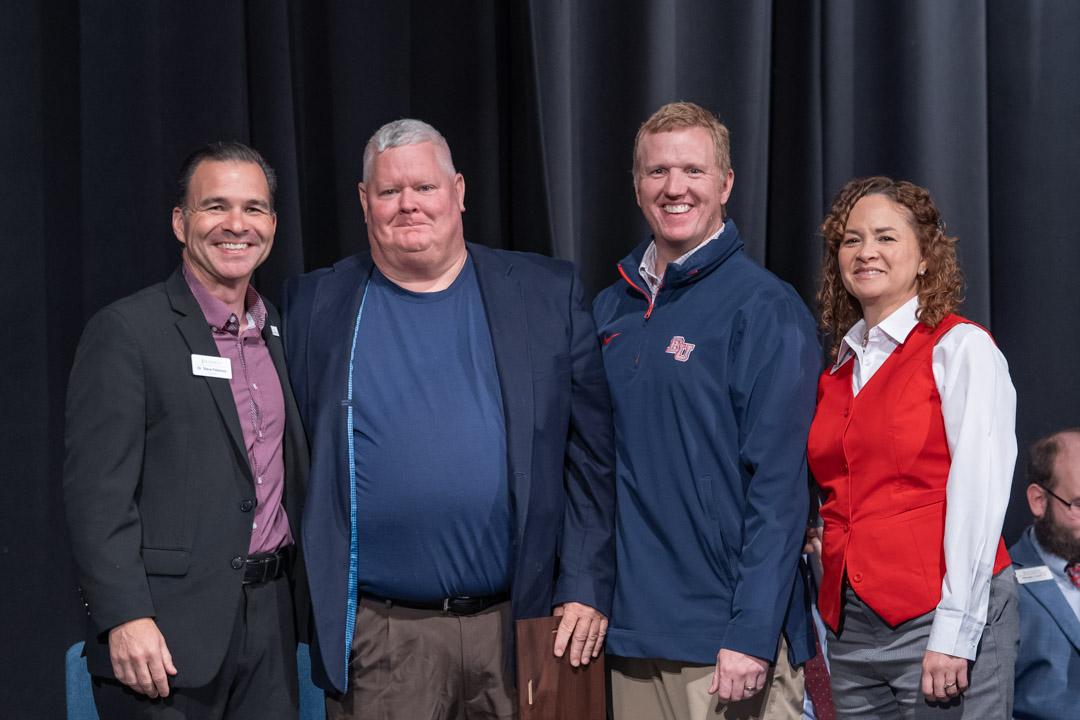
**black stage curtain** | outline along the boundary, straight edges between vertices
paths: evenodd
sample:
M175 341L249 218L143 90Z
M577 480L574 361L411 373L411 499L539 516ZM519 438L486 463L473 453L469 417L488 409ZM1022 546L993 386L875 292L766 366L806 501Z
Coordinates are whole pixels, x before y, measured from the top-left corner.
M255 280L274 299L284 277L333 262L367 243L355 191L365 139L383 122L406 115L426 119L444 132L467 182L466 236L485 245L547 253L576 261L593 292L614 280L614 263L648 231L631 195L631 145L638 124L664 101L691 99L718 112L732 129L736 183L730 208L756 257L812 301L821 250L816 227L834 191L852 176L884 173L930 186L960 244L968 281L966 314L991 328L1009 360L1019 396L1020 445L1056 428L1078 424L1080 332L1074 276L1080 268L1080 243L1068 239L1080 224L1072 173L1080 164L1080 3L1059 1L655 0L392 2L249 0L7 0L0 9L0 215L3 219L2 473L0 564L3 640L0 716L59 717L63 714L62 652L81 634L82 615L63 527L59 490L66 377L79 333L90 313L119 297L165 277L179 260L169 225L177 165L193 146L211 139L237 138L260 149L280 173L277 246ZM1027 520L1021 468L1005 533L1012 540Z

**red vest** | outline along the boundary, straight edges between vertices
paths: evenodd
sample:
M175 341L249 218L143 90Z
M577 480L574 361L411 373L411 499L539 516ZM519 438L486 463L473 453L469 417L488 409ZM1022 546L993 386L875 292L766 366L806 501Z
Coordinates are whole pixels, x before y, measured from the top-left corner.
M968 320L949 314L935 329L918 323L902 345L898 346L856 396L851 393L854 358L850 358L834 373L824 372L819 381L818 402L808 441L808 458L812 473L825 494L821 510L824 526L822 558L823 574L817 605L824 621L835 633L839 624L844 574L858 596L892 627L933 610L939 602L946 568L943 544L946 503L946 484L951 462L932 365L933 345L951 328ZM999 540L994 573L1010 564L1003 540Z

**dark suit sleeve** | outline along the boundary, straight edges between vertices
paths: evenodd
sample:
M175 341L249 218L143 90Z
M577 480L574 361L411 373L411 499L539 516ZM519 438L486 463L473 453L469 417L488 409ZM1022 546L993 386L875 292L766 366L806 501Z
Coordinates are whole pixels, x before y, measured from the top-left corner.
M742 542L729 624L724 633L723 647L772 661L775 656L780 629L788 608L805 531L809 503L805 446L815 402L816 381L820 364L820 349L811 317L799 300L769 296L749 307L736 321L741 326L734 336L739 338L732 350L731 395L739 426L739 461L744 480L746 502L743 513Z
M100 633L132 619L155 616L155 612L141 556L142 526L135 499L141 476L145 437L145 379L136 340L136 332L117 311L107 308L90 320L78 347L68 387L63 488L66 515L78 574L95 628Z
M571 408L565 467L566 504L560 548L560 570L555 589L554 604L576 601L590 606L610 616L614 579L614 446L611 404L593 319L584 302L580 284L575 276L570 285L569 309L571 332Z

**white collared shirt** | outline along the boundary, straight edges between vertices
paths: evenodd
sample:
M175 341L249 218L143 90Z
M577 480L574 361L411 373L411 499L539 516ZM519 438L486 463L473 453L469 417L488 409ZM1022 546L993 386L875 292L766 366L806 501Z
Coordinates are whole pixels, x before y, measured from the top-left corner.
M654 300L662 285L663 277L655 272L657 254L655 241L651 241L646 250L639 266L639 273L645 282L652 298ZM700 249L704 247L712 240L720 236L726 224L722 224L719 230L713 235L703 241L695 247L669 264L682 264Z
M939 339L932 352L932 370L938 390L951 461L946 488L944 551L947 571L942 583L942 596L935 612L927 649L973 660L985 626L993 566L1010 493L1017 450L1015 434L1016 397L1005 358L985 331L967 322L953 327ZM917 323L918 297L913 298L867 332L865 320L860 320L845 334L833 373L853 354L852 391L856 396L896 348L902 344Z
M1045 549L1038 541L1037 536L1032 532L1031 539L1039 556L1044 562L1065 599L1078 619L1080 621L1080 589L1073 585L1071 581L1065 574L1066 560ZM1058 502L1052 498L1048 498L1047 502Z

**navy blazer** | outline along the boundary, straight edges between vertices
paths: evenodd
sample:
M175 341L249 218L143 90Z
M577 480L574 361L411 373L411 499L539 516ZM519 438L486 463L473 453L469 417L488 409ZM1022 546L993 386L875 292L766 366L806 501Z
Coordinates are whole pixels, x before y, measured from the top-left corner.
M610 400L593 322L571 264L538 255L497 250L469 244L490 330L503 401L507 440L507 469L513 526L511 602L515 619L549 615L555 604L576 600L609 615L613 588L614 454ZM313 678L324 689L344 692L347 683L349 651L355 623L358 551L355 545L355 491L352 449L352 386L367 379L351 375L355 340L373 260L366 252L286 282L284 304L286 353L296 398L311 444L311 467L303 533L314 620Z
M1076 693L1080 685L1080 623L1054 579L1019 584L1020 643L1015 672L1015 693L1013 717L1022 720L1058 720L1078 715ZM1016 569L1045 565L1032 542L1032 527L1008 550Z

